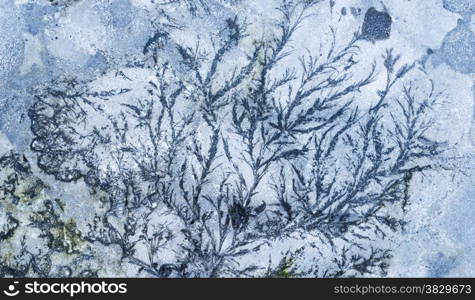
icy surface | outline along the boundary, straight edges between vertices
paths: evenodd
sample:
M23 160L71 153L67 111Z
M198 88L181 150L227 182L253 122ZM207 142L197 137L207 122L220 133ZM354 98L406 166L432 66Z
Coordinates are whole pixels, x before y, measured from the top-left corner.
M475 276L475 157L475 75L475 2L470 0L333 1L283 0L179 0L2 0L0 10L0 276L66 276L243 277L342 276L442 277Z

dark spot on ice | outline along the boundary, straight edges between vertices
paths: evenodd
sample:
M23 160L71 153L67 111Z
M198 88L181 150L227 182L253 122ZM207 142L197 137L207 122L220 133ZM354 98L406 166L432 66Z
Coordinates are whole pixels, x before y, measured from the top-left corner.
M463 16L466 15L470 15L475 13L475 1L471 0L443 0L443 8L454 13L455 13L459 14Z
M347 12L346 7L342 7L341 10L341 14L344 16L346 16Z
M363 39L374 42L380 40L385 40L389 38L391 29L392 19L390 15L386 12L382 11L377 11L374 7L370 7L366 13L364 18L364 22L362 28L361 39Z
M453 270L457 265L457 261L456 261L455 257L447 256L440 252L436 254L436 256L429 259L428 264L428 277L441 277L448 276L449 272Z
M350 7L350 11L351 13L354 17L358 17L359 16L361 12L361 8Z
M475 34L471 30L468 24L461 19L460 19L457 26L453 30L446 34L438 54L439 58L449 65L454 70L460 73L466 74L475 73Z

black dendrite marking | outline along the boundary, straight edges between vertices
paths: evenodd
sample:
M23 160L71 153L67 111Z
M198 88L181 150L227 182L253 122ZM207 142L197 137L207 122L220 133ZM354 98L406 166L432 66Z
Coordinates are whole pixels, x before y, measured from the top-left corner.
M310 15L309 10L316 3L309 1L282 1L275 36L269 40L253 40L253 47L244 60L233 61L234 52L249 35L245 24L237 18L226 19L224 30L211 34L211 49L203 49L198 40L195 47L176 45L179 67L186 75L177 73L174 65L158 54L169 38L170 27L160 27L145 46L144 53L153 63L135 66L154 73L154 78L136 90L147 91L137 96L134 89L129 87L97 91L89 82L77 82L71 79L54 82L36 93L36 101L29 111L34 137L31 147L38 155L38 167L58 180L68 182L84 179L93 193L106 192L109 209L106 213L95 217L84 237L87 242L120 247L123 261L136 266L138 271L157 277L269 276L274 277L309 276L355 276L387 271L390 249L379 248L377 242L405 226L404 215L410 199L409 190L412 176L434 168L433 159L443 152L444 144L431 140L426 134L431 125L430 110L438 98L432 85L409 79L417 70L416 64L401 65L391 49L383 57L385 84L366 110L358 102L361 90L370 85L378 75L376 65L369 66L365 74L357 76L360 32L344 45L338 48L333 30L333 41L325 52L300 56L297 67L282 68L287 58L295 54L291 46L293 35ZM284 254L278 266L264 269L256 264L242 264L245 257L280 240L294 238L298 236L317 252L314 265L298 266L298 261L304 250ZM118 80L133 81L122 71L115 74ZM319 251L326 247L331 252L331 258Z

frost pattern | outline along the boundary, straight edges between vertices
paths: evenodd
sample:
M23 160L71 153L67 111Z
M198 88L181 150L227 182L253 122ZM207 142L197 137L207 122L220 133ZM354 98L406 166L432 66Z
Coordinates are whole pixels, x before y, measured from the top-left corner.
M473 96L474 0L417 1L182 0L2 0L0 10L0 276L81 277L148 277L330 277L335 276L442 277L473 276L474 242L473 198L475 183Z
M392 236L405 228L405 212L410 208L410 185L413 175L431 171L445 147L444 143L431 140L426 133L432 125L432 109L439 98L431 80L425 76L424 67L417 62L405 64L392 48L373 64L362 61L359 45L364 36L358 32L342 45L335 29L329 29L330 42L319 49L295 49L292 41L319 1L281 1L273 27L266 37L254 32L246 21L231 15L217 21L219 26L206 28L207 35L198 34L180 42L181 23L164 9L157 9L160 19L143 50L144 59L132 58L127 65L91 81L83 81L70 77L57 79L36 89L34 103L28 111L34 138L30 147L37 155L37 166L60 182L72 183L84 180L91 195L101 194L106 211L98 211L81 236L86 246L119 249L118 263L133 276L178 277L333 277L385 275L391 255ZM194 19L210 10L214 1L183 1L176 9ZM384 80L383 88L368 96L361 91L377 80ZM78 272L76 264L69 264L69 276ZM70 245L57 251L72 251Z

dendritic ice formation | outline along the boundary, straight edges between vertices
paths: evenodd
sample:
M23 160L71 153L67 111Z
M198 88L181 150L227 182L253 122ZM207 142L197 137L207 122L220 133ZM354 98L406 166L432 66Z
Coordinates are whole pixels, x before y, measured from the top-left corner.
M401 8L377 1L349 1L345 4L322 0L192 0L160 1L146 0L9 0L0 5L5 44L15 49L0 50L0 97L0 277L275 277L444 276L456 267L450 254L444 254L441 246L412 260L414 271L401 269L404 259L404 245L419 243L418 234L433 223L422 220L447 187L461 187L470 181L470 143L464 130L465 144L441 134L445 124L442 117L453 96L434 74L436 69L451 65L457 58L439 54L449 47L423 46L400 46L403 39ZM457 10L457 0L439 4L440 11ZM446 247L455 241L439 237ZM438 183L452 180L445 188L437 187Z

